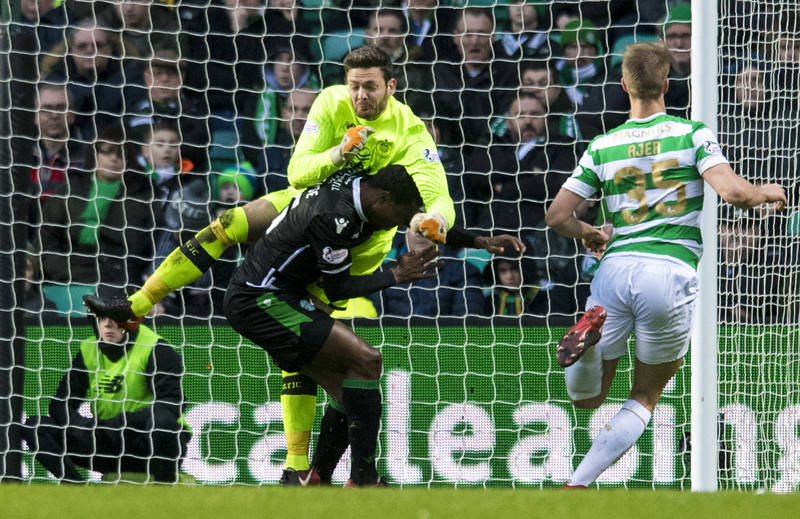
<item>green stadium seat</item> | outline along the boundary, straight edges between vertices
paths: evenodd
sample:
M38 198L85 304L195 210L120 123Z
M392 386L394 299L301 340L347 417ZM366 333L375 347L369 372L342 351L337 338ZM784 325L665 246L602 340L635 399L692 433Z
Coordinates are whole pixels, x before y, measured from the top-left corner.
M649 34L630 34L619 37L614 44L611 53L610 52L609 64L611 68L621 67L622 63L622 60L624 52L628 45L639 42L645 42L658 40L657 36Z
M352 31L342 31L332 33L324 37L322 44L322 58L323 62L340 63L345 55L352 50L364 45L365 31L360 29L355 29Z

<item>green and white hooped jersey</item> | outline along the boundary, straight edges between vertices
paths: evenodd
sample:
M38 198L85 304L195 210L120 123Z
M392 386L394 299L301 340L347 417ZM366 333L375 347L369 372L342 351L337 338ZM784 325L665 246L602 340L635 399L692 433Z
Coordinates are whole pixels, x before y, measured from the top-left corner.
M615 254L668 256L688 264L696 269L702 253L702 238L700 229L704 183L701 174L714 165L727 162L713 133L702 123L659 113L645 119L631 119L613 130L592 140L570 179L564 183L565 188L585 198L591 198L598 190L602 191L614 230L605 255Z

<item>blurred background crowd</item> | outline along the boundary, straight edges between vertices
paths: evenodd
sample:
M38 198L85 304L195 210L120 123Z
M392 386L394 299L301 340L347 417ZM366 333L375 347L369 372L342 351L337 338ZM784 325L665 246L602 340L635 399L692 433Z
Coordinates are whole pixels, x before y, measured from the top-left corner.
M349 314L368 317L530 315L552 324L570 323L584 304L596 259L575 242L546 229L543 213L592 138L626 121L628 104L620 85L622 53L631 42L663 40L675 57L666 102L669 115L690 117L691 11L688 3L669 0L403 0L325 0L105 1L17 0L11 14L12 24L37 36L36 156L30 170L36 198L29 217L27 291L21 302L29 311L81 312L80 297L100 285L137 286L168 253L226 209L287 186L285 167L319 89L343 82L342 57L362 44L380 48L393 58L399 98L424 120L439 149L460 224L479 233L511 232L527 241L525 257L500 256L492 260L476 251L443 250L448 263L437 279L389 289L351 306ZM783 7L728 0L723 13L728 30L721 31L720 141L735 169L752 181L779 181L795 190L800 90L800 17ZM733 318L756 322L779 320L785 304L766 305L796 262L794 244L771 238L800 232L791 215L778 225L764 225L765 220L727 211L721 227L720 293L731 294L721 305ZM223 291L244 250L234 247L202 279L162 302L157 311L178 316L219 316ZM414 236L399 233L391 257L421 246ZM602 208L587 200L580 217L602 225ZM782 270L763 270L765 264L783 264Z

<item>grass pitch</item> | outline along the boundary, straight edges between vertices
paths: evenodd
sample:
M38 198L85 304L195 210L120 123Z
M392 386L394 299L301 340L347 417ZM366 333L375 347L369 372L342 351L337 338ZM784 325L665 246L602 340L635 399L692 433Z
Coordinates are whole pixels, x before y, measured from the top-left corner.
M49 519L102 517L120 519L230 518L234 519L269 518L294 519L308 517L325 519L398 518L428 519L437 518L554 518L674 519L697 518L787 518L800 516L800 495L784 495L725 492L706 494L657 490L607 490L597 491L445 489L368 489L249 487L92 485L88 486L26 485L0 485L0 517L7 519L45 518Z

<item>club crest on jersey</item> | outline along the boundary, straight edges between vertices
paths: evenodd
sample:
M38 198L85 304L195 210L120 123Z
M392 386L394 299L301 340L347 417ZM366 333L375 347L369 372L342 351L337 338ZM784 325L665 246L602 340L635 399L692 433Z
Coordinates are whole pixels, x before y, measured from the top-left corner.
M331 264L338 264L343 262L347 257L348 253L348 249L335 249L335 250L330 247L324 247L322 254L323 259L327 262Z
M336 232L337 234L341 234L342 230L349 224L349 220L345 218L339 217L340 218L335 218L334 220L336 227Z
M438 152L430 150L426 148L427 149L423 149L422 154L425 161L430 162L441 162L440 156L439 156Z
M703 144L703 148L706 153L711 154L720 153L721 149L720 145L716 142L712 141L707 141Z
M320 128L320 126L314 121L310 119L308 119L305 124L302 131L304 133L315 133L319 132Z

